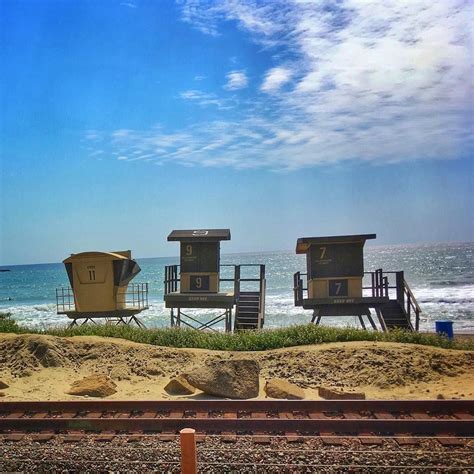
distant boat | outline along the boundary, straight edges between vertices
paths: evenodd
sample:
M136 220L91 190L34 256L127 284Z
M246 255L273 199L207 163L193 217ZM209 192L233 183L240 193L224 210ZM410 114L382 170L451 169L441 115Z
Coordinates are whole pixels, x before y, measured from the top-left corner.
M12 270L8 269L0 269L0 272L9 272Z

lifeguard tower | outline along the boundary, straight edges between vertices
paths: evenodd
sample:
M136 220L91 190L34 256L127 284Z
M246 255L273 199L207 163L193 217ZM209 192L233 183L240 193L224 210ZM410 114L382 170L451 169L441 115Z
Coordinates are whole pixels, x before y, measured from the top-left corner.
M207 329L216 330L215 326L223 322L225 331L232 331L232 315L235 305L234 329L259 329L263 327L264 321L265 293L265 266L258 264L236 265L220 265L220 243L231 239L230 229L201 229L199 230L173 230L169 235L167 240L180 242L180 264L165 266L164 296L165 306L171 310L171 327L184 325L196 329L203 330ZM196 315L189 314L188 309L222 309L221 313L214 315L206 321L198 320ZM241 274L244 267L256 267L259 275L244 279ZM249 283L253 284L258 283L258 287L251 290L243 287ZM222 275L223 269L228 276Z
M131 258L131 250L114 252L85 252L72 255L63 261L65 266L70 284L70 288L61 287L56 289L57 314L64 314L72 320L70 326L76 325L82 320L81 325L90 322L94 323L99 319L104 320L109 323L122 324L129 324L134 323L140 327L144 327L143 323L135 316L148 307L148 283L128 284L141 270L137 262Z
M365 330L364 316L366 316L373 329L378 329L371 315L371 308L375 310L381 329L401 328L411 330L418 329L421 310L405 280L403 271L395 271L384 272L380 269L370 272L364 272L363 248L367 240L376 238L375 234L299 238L297 241L296 254L306 254L307 273L296 272L294 276L294 293L295 305L314 311L311 322L319 324L323 316L356 316ZM364 286L364 280L370 279L370 286ZM413 314L415 318L415 324L410 320Z

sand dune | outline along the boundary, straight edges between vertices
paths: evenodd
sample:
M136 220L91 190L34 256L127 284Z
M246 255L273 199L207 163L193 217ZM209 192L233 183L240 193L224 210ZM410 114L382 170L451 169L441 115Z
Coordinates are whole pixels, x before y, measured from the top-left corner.
M107 399L171 399L163 388L172 376L192 369L210 358L251 358L260 361L262 387L265 379L272 377L284 378L304 388L308 399L318 399L317 386L322 386L344 390L364 391L368 398L390 399L395 398L420 399L435 398L439 395L449 398L474 399L474 353L398 343L351 342L298 347L260 352L232 352L165 348L116 339L92 337L56 338L51 336L0 334L0 379L8 384L9 388L2 390L2 400L56 400L83 399L66 393L72 382L88 375L100 373L109 375L117 385L117 392ZM260 397L266 396L261 388Z

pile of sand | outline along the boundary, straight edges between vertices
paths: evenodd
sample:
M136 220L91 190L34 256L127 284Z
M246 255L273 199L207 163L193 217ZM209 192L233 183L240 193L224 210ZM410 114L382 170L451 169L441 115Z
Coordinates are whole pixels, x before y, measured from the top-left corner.
M273 351L262 356L261 361L269 375L284 378L302 387L309 387L315 385L327 385L341 388L368 385L383 389L395 386L403 386L419 382L429 382L436 381L445 376L454 376L462 374L474 366L474 353L470 352L446 350L408 344L356 342L318 346L315 353L315 348L308 348Z
M259 397L265 397L263 389L266 380L273 378L285 379L305 389L307 398L318 398L317 387L322 386L341 390L364 391L368 398L435 398L440 394L447 398L474 398L474 353L407 344L363 342L336 343L259 352L231 352L165 348L115 339L92 337L59 338L51 336L0 334L0 379L9 385L2 400L74 399L78 397L66 394L74 381L93 374L107 374L117 385L117 392L108 398L115 399L163 399L172 397L163 389L171 378L182 373L189 373L209 359L254 359L260 363L261 391Z

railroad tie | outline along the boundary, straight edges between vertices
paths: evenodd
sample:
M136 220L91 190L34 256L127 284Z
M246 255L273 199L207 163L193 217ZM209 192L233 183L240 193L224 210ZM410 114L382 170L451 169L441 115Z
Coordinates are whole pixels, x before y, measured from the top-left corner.
M68 443L73 443L82 441L85 437L85 433L80 431L70 431L66 434L64 434L61 438L63 442Z
M221 440L226 443L236 443L237 439L237 436L235 432L222 432Z
M175 433L167 432L163 432L158 435L158 439L163 442L170 442L175 441L176 437L176 435Z
M18 442L23 440L25 436L25 433L23 432L13 432L5 434L3 436L4 441L13 442Z
M266 434L262 432L254 432L252 436L252 440L254 444L267 444L265 445L271 444L271 437Z
M324 445L332 445L339 446L344 444L344 438L337 436L335 433L331 432L322 432L321 434L320 432L320 437Z
M115 431L102 431L102 432L94 437L94 441L97 442L112 442L116 435Z
M370 432L360 432L358 436L358 438L359 442L363 445L381 445L383 444L383 440L381 437L377 436Z
M407 434L406 435L398 436L394 438L396 442L399 446L417 446L420 444L420 440Z

